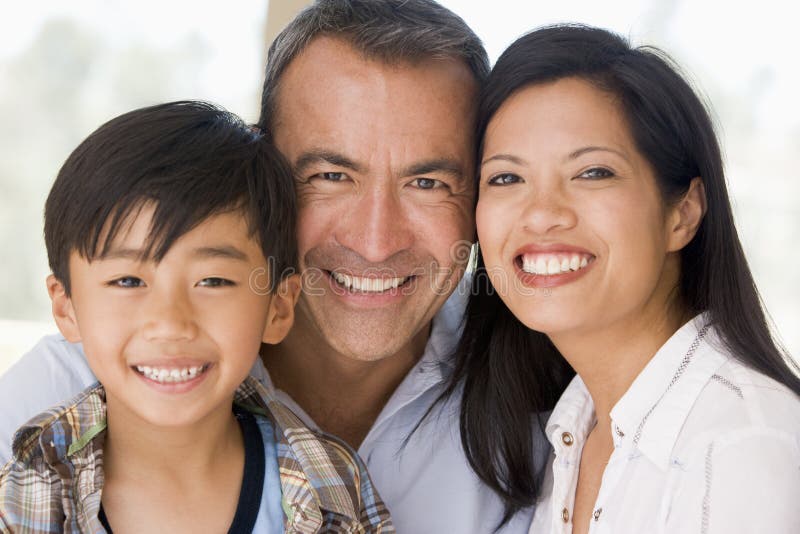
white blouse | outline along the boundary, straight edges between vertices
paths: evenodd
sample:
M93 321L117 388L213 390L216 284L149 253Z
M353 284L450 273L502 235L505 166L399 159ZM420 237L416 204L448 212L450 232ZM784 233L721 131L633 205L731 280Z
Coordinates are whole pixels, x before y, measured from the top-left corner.
M739 363L728 354L702 314L679 329L655 355L611 412L614 449L604 473L588 531L592 534L693 534L717 534L760 533L800 534L800 399L784 386ZM557 404L547 424L546 434L554 448L552 467L546 474L542 499L538 502L529 534L571 533L573 506L583 444L596 421L592 400L581 378L575 377Z

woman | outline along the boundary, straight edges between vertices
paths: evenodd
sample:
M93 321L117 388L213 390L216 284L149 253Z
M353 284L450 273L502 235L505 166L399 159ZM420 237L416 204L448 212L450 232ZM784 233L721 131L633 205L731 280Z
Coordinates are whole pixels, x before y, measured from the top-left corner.
M707 110L671 62L655 49L632 49L622 38L603 30L579 26L557 26L537 30L517 40L498 60L483 96L478 125L482 138L476 219L481 253L451 389L463 384L462 439L476 473L504 497L509 515L537 501L531 533L584 532L800 532L800 380L771 335L734 226L718 145ZM543 431L555 450L552 464L540 469L534 464L536 433ZM554 408L548 420L530 416Z

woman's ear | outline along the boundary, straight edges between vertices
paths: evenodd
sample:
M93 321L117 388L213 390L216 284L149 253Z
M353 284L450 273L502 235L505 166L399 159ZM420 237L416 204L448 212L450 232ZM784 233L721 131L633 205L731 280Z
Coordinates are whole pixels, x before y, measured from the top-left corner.
M279 282L270 297L269 309L266 323L262 338L262 343L277 344L283 340L293 326L295 305L299 296L301 288L301 278L299 274L294 274L285 278Z
M682 198L671 208L668 241L668 251L677 251L686 246L694 237L707 210L705 191L702 178L696 176L691 182L689 188Z
M52 314L60 331L67 341L74 343L82 341L71 297L67 295L64 284L51 274L47 277L46 282L48 293L51 299Z

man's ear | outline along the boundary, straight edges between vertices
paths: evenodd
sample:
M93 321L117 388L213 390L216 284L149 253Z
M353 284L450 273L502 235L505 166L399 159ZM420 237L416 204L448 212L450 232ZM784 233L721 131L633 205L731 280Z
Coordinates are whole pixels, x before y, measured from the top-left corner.
M668 241L668 251L678 251L685 247L694 237L702 221L707 209L705 191L702 178L696 176L692 181L689 188L682 198L671 208Z
M61 333L69 342L76 343L81 341L81 337L79 328L71 298L66 294L66 290L63 283L52 274L47 277L46 282L48 293L51 299L52 313L56 323Z
M270 297L270 306L262 339L262 343L277 344L283 340L290 330L294 321L294 309L301 290L301 278L299 274L293 274L280 281Z

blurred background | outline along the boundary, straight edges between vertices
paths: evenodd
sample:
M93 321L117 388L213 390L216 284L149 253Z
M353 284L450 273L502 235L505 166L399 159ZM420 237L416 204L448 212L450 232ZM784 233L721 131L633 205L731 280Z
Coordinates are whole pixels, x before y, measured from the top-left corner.
M227 3L209 1L40 0L17 4L0 21L0 276L0 374L45 334L54 332L44 281L49 272L42 234L42 207L55 175L70 151L102 122L130 109L168 100L198 98L214 101L250 121L256 120L267 45L278 30L307 2L294 0L239 0ZM800 72L791 3L780 0L741 3L705 0L620 0L609 2L578 0L555 2L442 0L443 4L462 16L484 41L492 61L517 37L533 27L555 22L582 22L608 28L630 37L635 44L652 44L667 50L686 70L696 87L712 102L726 156L727 172L740 234L757 281L780 338L793 355L800 355L800 254L800 184L797 173L800 168Z

